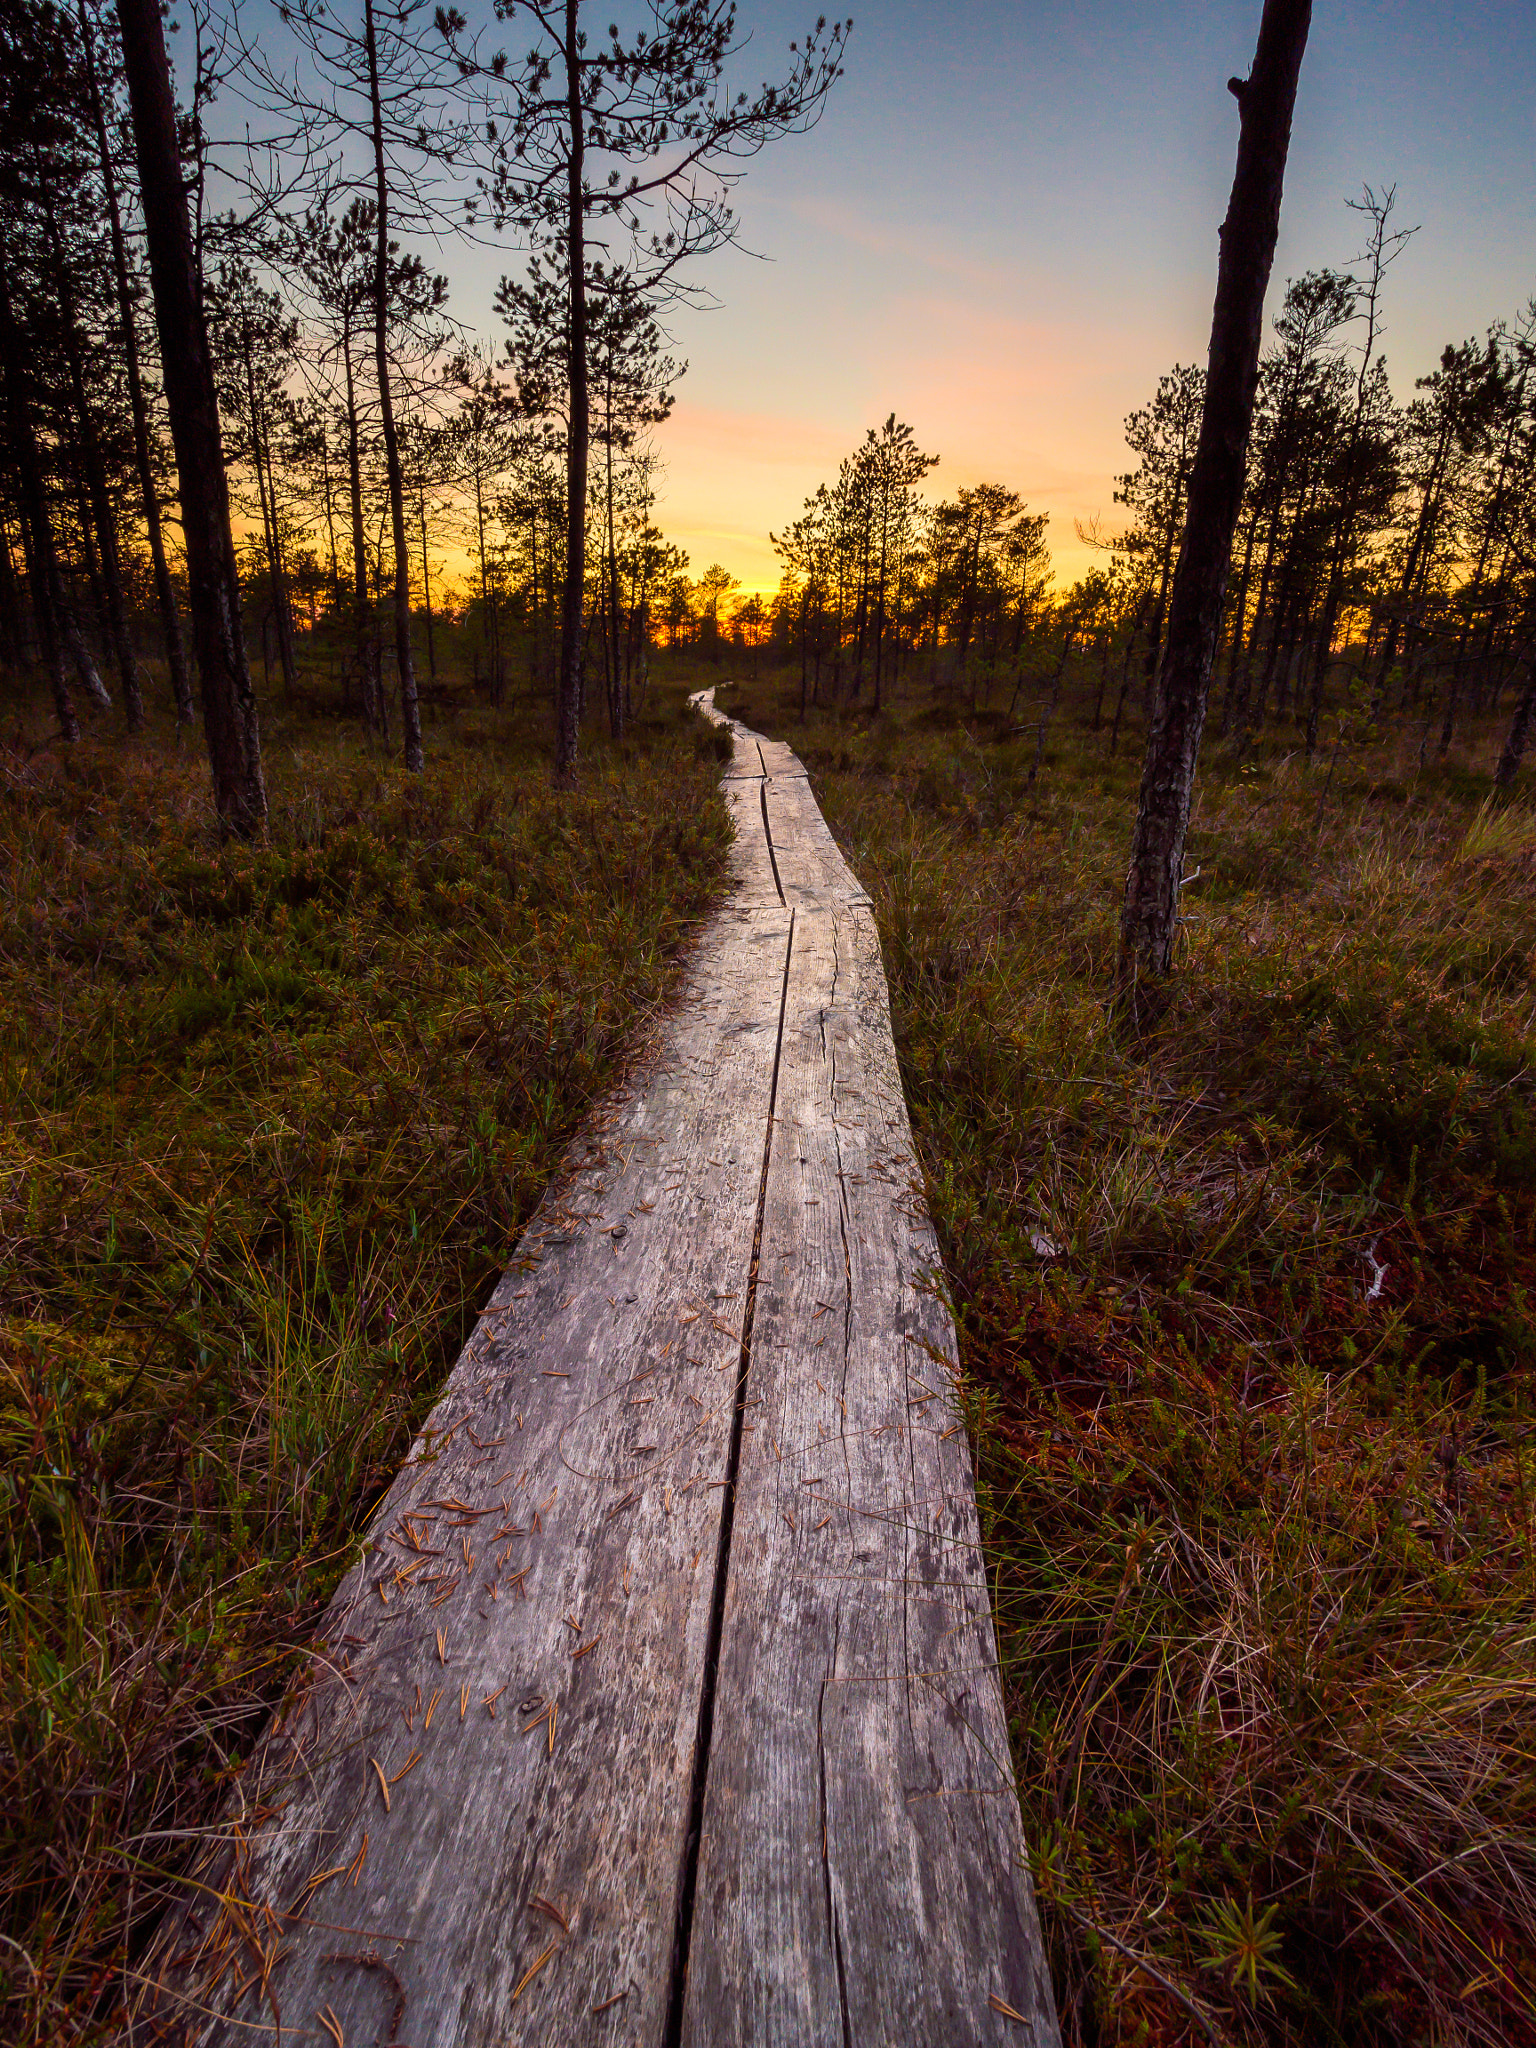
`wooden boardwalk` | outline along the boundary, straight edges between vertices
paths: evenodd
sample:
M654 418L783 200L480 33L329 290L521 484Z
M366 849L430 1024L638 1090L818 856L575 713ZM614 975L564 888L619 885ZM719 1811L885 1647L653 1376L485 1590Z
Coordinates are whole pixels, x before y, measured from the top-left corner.
M154 2008L200 2042L310 2041L345 2048L558 2048L585 2042L649 2048L853 2048L1059 2042L1013 1787L968 1456L951 1387L953 1323L929 1280L939 1261L919 1193L874 921L789 749L738 729L724 790L737 822L731 898L707 931L653 1063L588 1136L535 1219L326 1615L324 1653L240 1779L238 1827L207 1854L194 1903L169 1922L152 1970Z

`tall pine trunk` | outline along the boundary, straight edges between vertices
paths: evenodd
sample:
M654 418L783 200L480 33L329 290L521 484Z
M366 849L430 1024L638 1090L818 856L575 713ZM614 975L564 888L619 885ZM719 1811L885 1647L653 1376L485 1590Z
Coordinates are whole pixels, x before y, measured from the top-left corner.
M405 517L403 476L392 397L388 342L388 181L383 139L381 92L373 0L365 0L365 41L369 80L377 214L373 296L375 357L387 475L395 569L393 601L397 662L401 696L404 762L408 771L419 774L424 766L418 696L410 633L410 566Z
M165 385L176 456L194 635L216 806L225 828L248 837L264 827L268 804L262 775L257 708L242 629L240 596L213 371L188 214L174 99L158 0L118 0Z
M421 534L426 638L429 674L435 681L436 671L433 618L430 590L430 566L428 552L428 530L424 483L419 486L419 517Z
M87 12L81 0L80 21L87 63L87 77L109 225L114 284L121 327L134 442L135 461L178 726L189 725L193 717L193 701L181 621L168 566L159 498L151 459L148 406L140 363L136 320L116 178Z
M285 573L277 526L277 507L269 444L256 387L249 324L242 323L242 353L245 371L252 463L256 478L284 689L284 700L291 705L296 691L296 669Z
M609 711L612 736L617 740L622 737L626 720L627 708L622 656L620 587L617 561L613 440L612 376L610 367L606 414L606 578L608 586Z
M367 546L363 520L360 433L352 360L351 324L343 324L342 352L347 420L350 512L353 567L353 625L354 653L358 671L365 728L371 740L381 743L387 742L387 728L380 677L380 666L373 608L368 587Z
M24 553L37 638L47 671L62 740L71 745L79 740L80 727L70 694L62 643L57 562L38 447L24 383L24 355L10 300L8 254L0 241L0 370L4 379L5 413L20 501Z
M114 512L109 498L95 422L85 386L80 335L66 252L58 227L47 166L39 156L35 167L56 274L62 345L75 415L80 478L85 490L80 512L80 527L101 621L118 672L129 729L137 732L144 725L144 709L128 627Z
M585 286L583 165L584 159L584 115L581 98L581 61L577 39L579 0L565 0L566 103L568 135L566 230L569 289L568 354L569 412L567 451L567 542L562 607L556 721L556 776L565 781L574 775L578 754L582 688L586 507L590 423Z
M1296 86L1310 22L1311 0L1265 0L1252 74L1246 83L1230 82L1241 111L1235 180L1222 235L1200 438L1188 488L1185 534L1172 584L1162 660L1140 791L1120 933L1120 976L1123 986L1171 972L1193 785L1243 483L1257 377L1264 300L1274 253Z

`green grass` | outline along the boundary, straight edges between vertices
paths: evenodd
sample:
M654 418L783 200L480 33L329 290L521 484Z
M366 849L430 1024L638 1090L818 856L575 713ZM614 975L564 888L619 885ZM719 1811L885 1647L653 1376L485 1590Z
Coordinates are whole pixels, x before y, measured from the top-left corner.
M1536 2042L1536 834L1529 809L1491 804L1487 776L1462 762L1425 776L1389 745L1341 764L1319 815L1321 777L1275 751L1238 763L1208 749L1194 823L1181 965L1167 1014L1138 1038L1109 1000L1140 747L1106 745L1063 714L1032 786L1033 736L904 700L885 718L794 717L794 681L761 679L721 702L798 747L835 834L876 899L903 1071L957 1312L1019 1781L1066 2040L1075 2044ZM1484 769L1497 739L1475 734Z
M0 751L0 1854L0 2037L17 2044L112 2039L137 1950L196 1829L209 1820L509 1251L586 1110L614 1082L670 991L688 934L721 888L729 825L717 795L715 749L671 692L619 755L594 740L578 791L552 792L540 721L465 709L429 728L429 771L417 782L366 756L340 728L280 721L267 734L272 831L263 846L219 845L196 752L91 741L69 755L31 745L25 716Z

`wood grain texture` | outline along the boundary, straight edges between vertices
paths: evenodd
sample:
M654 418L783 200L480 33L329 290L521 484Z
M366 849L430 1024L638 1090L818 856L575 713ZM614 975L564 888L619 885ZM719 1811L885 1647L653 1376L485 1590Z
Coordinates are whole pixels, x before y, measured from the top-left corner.
M329 1655L241 1781L242 1840L202 1876L226 1901L205 1897L171 1933L166 1987L220 2017L192 2021L192 2038L230 2044L273 2032L318 2040L328 2011L350 2045L658 2041L667 2006L727 1461L790 919L780 907L725 914L705 942L655 1078L618 1110L562 1193L545 1204L379 1514L327 1617Z
M736 725L723 792L736 824L730 904L708 927L649 1069L593 1123L528 1231L326 1615L322 1653L236 1783L236 1805L150 1955L148 2011L208 2048L282 2037L346 2048L515 2048L590 2042L648 2048L1057 2041L1012 1781L967 1453L950 1382L955 1340L921 1203L873 919L791 752Z
M938 1248L920 1205L877 936L865 908L796 911L747 1384L748 1416L737 1487L690 1953L684 2048L713 2043L1055 2043L1059 2036L1022 1844L967 1450L952 1387L954 1327L934 1284Z
M837 847L804 776L773 773L765 783L767 821L786 902L812 908L867 904L870 900Z

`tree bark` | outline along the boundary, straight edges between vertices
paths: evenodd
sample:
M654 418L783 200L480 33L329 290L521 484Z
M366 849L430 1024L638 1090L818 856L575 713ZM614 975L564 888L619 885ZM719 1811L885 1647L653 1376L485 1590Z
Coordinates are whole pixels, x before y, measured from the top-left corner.
M362 504L360 433L352 362L350 325L343 325L342 353L348 434L349 491L353 564L353 626L355 655L358 667L365 727L370 739L383 744L387 739L373 609L368 588L367 551Z
M115 173L87 12L82 0L79 17L86 54L88 82L108 216L114 280L123 337L124 359L132 419L136 465L178 726L189 725L193 717L193 702L183 634L166 554L160 505L151 458L147 401L139 358L136 322Z
M578 754L582 683L587 474L590 430L584 256L584 115L581 100L581 63L577 39L579 0L565 0L565 52L568 140L566 233L569 288L568 359L569 415L567 445L567 547L562 605L555 764L557 779L568 780L574 775Z
M622 738L626 720L625 685L622 662L620 589L616 549L615 491L614 485L612 377L610 369L607 397L606 484L607 559L606 566L608 590L609 702L610 730L615 741Z
M419 513L421 534L426 635L429 674L435 682L436 672L433 620L430 592L430 566L428 552L428 532L424 485L424 481L419 487Z
M15 578L9 522L9 506L0 505L0 659L11 669L19 673L27 664L27 658L20 595Z
M262 832L267 812L256 703L246 652L213 370L192 241L178 143L176 112L158 0L118 0L167 401L177 462L193 627L216 807L225 828L245 837Z
M80 725L70 695L60 629L58 569L38 450L24 386L23 350L15 324L8 288L8 254L0 243L0 367L4 374L5 404L12 458L16 471L31 600L39 648L46 666L62 739L70 745L80 740Z
M285 703L292 704L296 690L296 666L286 578L277 523L277 501L267 426L257 391L249 323L242 322L241 341L246 384L252 463L256 478L283 682Z
M395 566L394 611L397 663L401 695L404 762L408 772L420 773L424 766L417 685L410 636L410 567L405 518L403 477L392 398L388 345L388 178L383 142L382 107L373 0L365 0L365 41L369 76L377 215L373 293L375 356L388 485Z
M90 563L92 530L95 538L95 565L99 563L99 585L92 579L99 601L99 614L118 672L129 730L137 732L144 726L144 708L128 626L115 519L107 487L95 425L84 381L79 330L65 251L43 165L39 161L37 169L49 239L56 267L62 343L76 418L77 444L84 497L80 510L81 531Z
M1120 934L1121 986L1166 976L1171 970L1191 799L1244 475L1257 378L1264 298L1274 254L1296 87L1310 22L1311 0L1265 0L1253 69L1247 84L1232 81L1241 112L1235 180L1222 235L1201 433L1189 485L1185 533L1173 582L1156 700L1143 771Z

